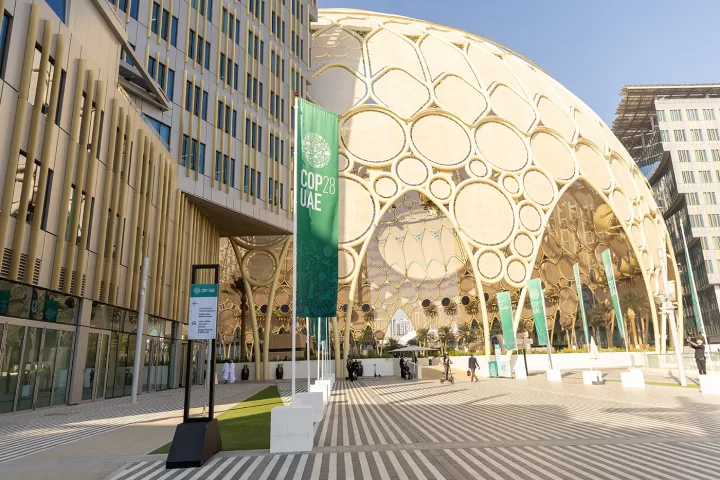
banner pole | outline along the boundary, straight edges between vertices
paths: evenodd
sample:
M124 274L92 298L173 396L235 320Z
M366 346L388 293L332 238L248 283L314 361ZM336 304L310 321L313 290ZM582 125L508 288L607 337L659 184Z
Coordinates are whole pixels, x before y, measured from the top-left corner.
M298 186L295 180L293 183L294 187L293 192L293 295L291 336L291 346L292 350L291 357L291 405L295 407L296 379L296 339L297 317L297 254L298 204ZM297 152L299 124L299 108L297 96L295 98L295 111L294 113L295 119L294 140ZM294 168L293 174L297 180L297 175L295 171L299 165L297 160L298 155L296 154L294 159L292 159Z
M310 341L309 343L310 337L310 332L309 328L310 324L309 318L306 318L306 359L307 381L307 391L309 391L310 381Z
M316 334L317 342L316 340L317 360L317 380L320 380L320 363L321 359L320 344L320 333L319 335L320 327L320 317L317 317L317 325Z

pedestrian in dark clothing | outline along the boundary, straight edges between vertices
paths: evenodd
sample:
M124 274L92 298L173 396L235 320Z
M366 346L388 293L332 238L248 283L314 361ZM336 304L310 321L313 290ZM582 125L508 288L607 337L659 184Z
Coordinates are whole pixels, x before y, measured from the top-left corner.
M399 360L401 375L402 379L406 379L406 368L405 361L403 357L400 357L400 362Z
M477 382L479 382L479 380L475 372L478 367L478 363L476 358L471 354L469 360L469 362L468 367L471 373L471 384L473 380Z
M694 349L694 356L700 374L705 376L706 372L706 365L705 348L704 343L702 339L698 339L697 342L693 342L689 337L688 342L690 346Z
M449 376L450 366L452 363L447 353L445 353L443 359L444 373L444 377L445 381L449 381Z

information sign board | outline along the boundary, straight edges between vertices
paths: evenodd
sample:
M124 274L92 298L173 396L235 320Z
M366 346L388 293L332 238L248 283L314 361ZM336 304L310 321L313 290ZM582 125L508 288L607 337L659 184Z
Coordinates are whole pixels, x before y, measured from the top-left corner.
M212 340L216 338L218 295L218 284L192 284L190 291L191 295L190 300L188 334L188 339L193 340Z

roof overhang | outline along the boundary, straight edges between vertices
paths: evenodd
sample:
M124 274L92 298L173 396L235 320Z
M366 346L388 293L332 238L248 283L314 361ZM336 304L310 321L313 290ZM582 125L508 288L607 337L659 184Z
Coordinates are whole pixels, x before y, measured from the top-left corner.
M291 235L293 232L277 226L228 208L224 206L185 192L190 202L198 207L201 213L208 218L211 224L218 229L221 237L262 236Z
M126 55L131 59L134 65L125 65L121 62L120 71L121 83L129 90L153 102L155 106L163 111L169 111L172 107L171 103L163 91L155 82L147 70L144 64L136 54L133 48L128 41L124 23L110 6L109 2L105 0L92 0L106 22L111 31L119 42ZM137 83L137 88L132 88L126 84L131 83ZM127 72L135 73L129 76Z

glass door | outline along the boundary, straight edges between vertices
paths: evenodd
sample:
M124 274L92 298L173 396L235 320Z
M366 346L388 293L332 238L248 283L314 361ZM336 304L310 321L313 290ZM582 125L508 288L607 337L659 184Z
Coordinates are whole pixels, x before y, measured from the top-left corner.
M38 363L40 354L43 329L28 326L23 350L17 401L16 410L19 411L32 409L34 401L37 378Z
M91 400L93 397L98 349L99 333L89 333L83 376L83 381L82 400Z
M35 408L50 406L52 401L53 379L53 374L55 370L59 336L64 332L56 330L46 330L43 345L42 353L37 375L37 387L38 393L35 405Z
M98 346L99 346L99 353L97 357L95 391L93 395L93 400L105 398L105 390L108 359L109 335L107 334L100 334Z
M19 377L21 361L22 349L25 337L25 326L8 324L5 328L4 343L3 353L0 366L0 414L14 411L16 393L19 382Z
M72 363L74 340L74 331L58 331L58 337L56 350L53 385L52 405L64 405L67 401L69 380L70 378L70 370Z

